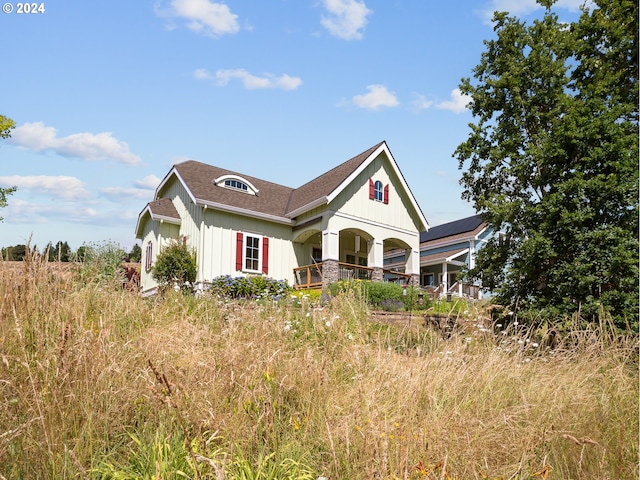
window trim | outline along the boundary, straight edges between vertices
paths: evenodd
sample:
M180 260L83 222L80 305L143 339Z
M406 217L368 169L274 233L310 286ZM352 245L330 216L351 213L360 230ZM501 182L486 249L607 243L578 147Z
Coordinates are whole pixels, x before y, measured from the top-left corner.
M382 181L378 180L373 181L373 178L369 178L369 199L378 202L385 204L389 204L389 184L385 185Z
M249 233L243 232L243 237L242 264L243 268L242 271L254 273L262 273L262 267L263 249L263 236L258 234ZM254 238L258 240L257 250L258 254L257 263L258 269L248 268L247 265L247 242L248 238Z
M374 181L374 200L380 202L384 201L384 187L383 183L379 180Z
M231 190L251 195L256 195L259 191L253 184L244 178L238 175L231 174L227 174L219 177L214 180L214 185ZM240 187L227 185L227 181L228 182L234 181L243 185L247 187L246 189Z
M236 236L236 250L235 254L236 260L236 271L239 271L254 274L261 274L268 275L269 271L269 237L257 233L237 231ZM247 268L247 240L249 237L258 239L258 269Z

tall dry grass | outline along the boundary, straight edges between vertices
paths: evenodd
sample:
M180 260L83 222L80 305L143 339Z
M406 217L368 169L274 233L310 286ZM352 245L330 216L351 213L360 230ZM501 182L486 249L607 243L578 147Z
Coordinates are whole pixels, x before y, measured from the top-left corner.
M490 479L561 478L634 479L638 477L638 338L614 337L602 332L579 332L550 351L527 331L495 331L482 309L472 309L448 338L422 325L415 316L410 322L390 325L372 322L365 306L358 299L343 295L327 305L253 304L169 294L163 299L147 300L106 282L81 282L56 273L51 264L32 258L19 270L0 269L0 478L178 478L179 469L191 478L325 478L329 479L422 478Z

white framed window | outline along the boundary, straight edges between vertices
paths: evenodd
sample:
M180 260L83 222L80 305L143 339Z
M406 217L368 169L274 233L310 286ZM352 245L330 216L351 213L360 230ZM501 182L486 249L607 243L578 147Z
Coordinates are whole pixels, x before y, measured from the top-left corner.
M245 234L244 237L243 269L249 271L260 271L261 259L261 243L262 237L257 235Z
M236 239L236 270L246 272L268 274L269 260L269 238L262 235L251 233L237 232Z
M382 202L384 197L382 196L384 195L383 191L384 187L382 182L378 180L379 181L375 181L374 186L374 200Z
M235 179L228 179L224 181L224 186L228 188L231 188L243 191L247 192L248 188L247 184L239 180Z
M215 185L217 186L234 190L244 193L252 195L257 195L258 189L249 181L237 175L228 174L219 177L214 180Z

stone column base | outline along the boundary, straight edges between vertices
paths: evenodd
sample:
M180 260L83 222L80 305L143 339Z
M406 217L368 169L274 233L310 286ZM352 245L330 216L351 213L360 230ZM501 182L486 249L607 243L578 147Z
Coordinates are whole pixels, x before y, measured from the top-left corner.
M384 278L383 268L378 267L374 267L372 273L371 280L377 282L381 282L385 279Z
M337 260L323 260L322 265L322 289L323 291L327 290L329 284L337 282L339 278L339 266Z

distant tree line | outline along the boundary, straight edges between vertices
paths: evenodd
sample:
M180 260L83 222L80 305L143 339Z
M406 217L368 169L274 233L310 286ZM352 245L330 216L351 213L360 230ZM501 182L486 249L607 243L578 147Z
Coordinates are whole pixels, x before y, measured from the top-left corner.
M54 244L49 242L41 252L37 245L31 247L25 244L21 244L0 248L0 254L3 260L8 261L23 261L28 253L40 255L45 255L49 261L69 262L80 261L84 261L88 247L85 245L80 246L74 253L66 241L59 241ZM123 261L135 263L140 262L142 251L140 245L134 244L130 252L124 255Z

